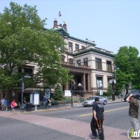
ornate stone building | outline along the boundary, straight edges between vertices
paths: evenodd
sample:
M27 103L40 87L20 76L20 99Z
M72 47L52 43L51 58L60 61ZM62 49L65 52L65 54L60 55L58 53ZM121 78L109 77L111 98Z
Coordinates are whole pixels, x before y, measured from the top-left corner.
M84 96L88 96L96 93L100 91L106 91L108 87L108 82L113 76L114 70L114 66L113 62L114 56L113 52L97 47L96 46L95 42L87 39L83 40L80 39L72 36L68 33L67 29L67 25L64 21L64 25L60 24L58 25L56 18L54 21L53 29L61 34L66 44L64 53L62 57L62 66L67 69L68 69L70 74L74 75L75 85L74 93L79 93L80 91L78 85L80 82L82 86L82 95ZM64 86L63 89L66 90L70 89L70 84Z

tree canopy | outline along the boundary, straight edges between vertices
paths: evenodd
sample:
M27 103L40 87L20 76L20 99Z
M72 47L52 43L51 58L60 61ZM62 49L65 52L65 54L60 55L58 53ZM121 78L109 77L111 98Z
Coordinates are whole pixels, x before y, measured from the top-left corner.
M130 46L129 47L125 46L122 47L121 46L118 52L115 56L114 62L115 66L115 75L117 82L118 86L122 86L125 85L126 91L128 94L129 84L132 83L134 89L135 88L140 88L140 87L136 86L136 82L140 76L138 76L140 66L139 59L140 59L138 55L139 55L139 54L138 50L134 47Z
M32 69L37 72L32 74L32 79L27 80L26 86L34 86L41 82L45 82L45 84L49 86L54 84L59 83L65 84L71 78L68 74L68 70L62 68L61 63L61 54L62 54L61 50L64 45L63 38L57 33L52 30L48 30L44 28L46 24L46 19L41 20L37 13L36 6L32 7L27 5L21 6L13 2L10 3L10 8L6 7L2 13L0 13L0 67L1 65L0 72L0 89L4 89L7 88L11 89L16 86L17 86L21 77L21 71L18 70L21 68L28 65L28 66L32 65L33 67L35 64L39 66ZM2 66L5 66L3 70Z

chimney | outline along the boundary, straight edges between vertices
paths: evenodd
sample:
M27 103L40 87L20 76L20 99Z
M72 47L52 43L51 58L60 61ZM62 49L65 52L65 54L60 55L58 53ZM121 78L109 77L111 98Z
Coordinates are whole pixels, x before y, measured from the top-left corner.
M67 32L67 25L64 21L63 27Z
M53 28L58 28L57 21L58 20L54 19L54 24Z

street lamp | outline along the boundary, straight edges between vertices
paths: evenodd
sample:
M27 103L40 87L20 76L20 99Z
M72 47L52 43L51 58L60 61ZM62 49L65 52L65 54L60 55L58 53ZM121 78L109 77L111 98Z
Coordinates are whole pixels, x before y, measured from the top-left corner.
M71 107L73 107L73 94L74 84L72 80L71 85Z
M21 106L23 106L23 99L24 87L24 68L22 66L21 72L22 72L21 85Z
M82 90L81 92L82 88L82 84L80 82L78 85L80 91L79 92L82 97Z
M115 83L116 85L116 80L114 79L110 79L109 82L112 86L112 100L115 100L114 87Z
M21 83L21 106L23 106L23 99L24 87L24 78L31 78L31 76L25 75L24 77L24 67L22 67L21 70L22 74Z

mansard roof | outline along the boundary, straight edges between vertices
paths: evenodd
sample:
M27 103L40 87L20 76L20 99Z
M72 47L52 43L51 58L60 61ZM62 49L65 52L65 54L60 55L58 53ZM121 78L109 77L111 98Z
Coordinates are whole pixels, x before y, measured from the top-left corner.
M70 35L64 28L58 28L53 30L55 30L55 31L60 33L63 37L66 37L72 39L76 41L78 41L82 43L84 43L88 45L96 46L97 45L93 42L90 42L86 40L84 40L71 36Z
M54 28L54 30L62 35L63 37L68 38L73 40L78 41L87 45L88 47L88 45L92 47L87 48L84 50L82 50L72 55L77 56L79 56L77 55L83 54L87 52L92 52L90 51L94 52L109 56L114 57L114 56L113 52L105 50L105 49L100 48L96 47L96 45L94 41L93 42L88 40L89 39L85 40L84 40L71 36L70 35L63 27L61 28Z
M73 55L73 56L77 56L88 52L94 52L98 53L112 57L114 57L114 54L112 54L108 51L107 53L107 51L103 51L99 49L98 50L95 46L95 48L91 48L80 51L74 54Z

